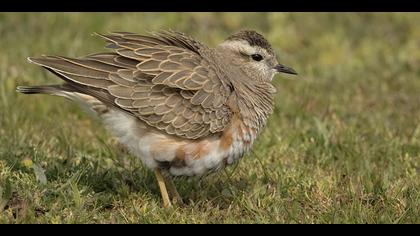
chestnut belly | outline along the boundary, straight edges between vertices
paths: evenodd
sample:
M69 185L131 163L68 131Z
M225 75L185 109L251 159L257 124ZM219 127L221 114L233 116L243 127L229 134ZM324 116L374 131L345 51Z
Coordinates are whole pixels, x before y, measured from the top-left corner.
M133 117L118 111L112 110L102 115L103 121L118 139L120 143L126 146L132 154L140 158L147 167L152 169L159 168L167 168L172 175L179 176L189 176L202 175L212 171L218 170L225 166L233 163L241 157L250 147L256 135L240 125L242 123L233 121L231 125L223 132L219 134L215 134L198 140L190 140L170 135L150 127L141 121Z

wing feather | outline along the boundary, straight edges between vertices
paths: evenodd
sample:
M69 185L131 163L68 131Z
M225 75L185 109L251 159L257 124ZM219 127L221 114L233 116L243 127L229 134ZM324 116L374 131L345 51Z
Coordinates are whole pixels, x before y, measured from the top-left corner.
M125 32L116 32L108 35L97 34L108 42L114 52L91 54L81 58L71 58L59 56L48 56L37 58L30 58L30 61L46 68L54 73L80 91L98 98L109 106L113 106L134 116L151 126L169 134L190 139L197 139L223 131L230 121L232 114L231 109L225 104L231 92L216 72L217 68L202 54L203 50L210 50L200 43L181 33L169 31L162 31L149 36Z

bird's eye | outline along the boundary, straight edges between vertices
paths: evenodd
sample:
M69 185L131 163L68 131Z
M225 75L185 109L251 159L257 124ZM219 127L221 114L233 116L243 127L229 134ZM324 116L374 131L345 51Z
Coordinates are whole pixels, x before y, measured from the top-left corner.
M260 61L264 59L263 58L260 54L253 54L252 53L251 58L256 61Z

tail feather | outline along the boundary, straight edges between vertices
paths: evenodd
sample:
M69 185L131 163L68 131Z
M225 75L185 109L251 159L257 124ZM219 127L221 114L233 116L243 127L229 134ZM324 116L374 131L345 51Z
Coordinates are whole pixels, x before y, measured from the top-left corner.
M64 91L69 92L71 92L76 91L73 88L65 84L63 85L50 85L30 86L18 86L16 89L16 91L24 94L53 94L53 95Z
M16 91L21 93L28 94L52 94L56 92L57 90L56 86L43 85L41 86L18 86L16 89Z
M15 91L26 94L45 94L54 95L58 96L63 97L79 104L86 111L90 114L94 116L106 113L108 111L108 107L99 100L98 99L87 94L85 94L77 90L69 84L64 84L60 85L51 85L29 86L18 86Z

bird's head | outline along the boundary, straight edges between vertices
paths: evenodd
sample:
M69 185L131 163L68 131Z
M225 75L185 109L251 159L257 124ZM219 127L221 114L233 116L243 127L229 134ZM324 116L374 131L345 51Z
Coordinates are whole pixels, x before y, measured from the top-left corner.
M274 51L269 42L260 34L252 30L242 30L228 37L223 43L219 44L217 48L222 54L226 55L227 59L234 65L239 67L248 77L262 81L271 81L276 73L280 73L297 74L295 70L279 63L276 58Z

